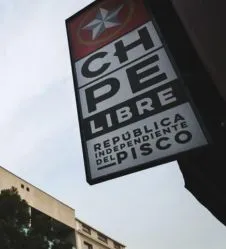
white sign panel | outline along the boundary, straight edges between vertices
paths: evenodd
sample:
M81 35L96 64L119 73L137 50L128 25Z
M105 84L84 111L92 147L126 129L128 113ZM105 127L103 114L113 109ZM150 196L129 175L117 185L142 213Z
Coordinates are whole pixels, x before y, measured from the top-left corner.
M143 57L137 61L133 62L128 65L113 72L89 85L79 89L80 96L81 100L81 105L83 114L83 118L86 118L100 112L113 106L117 103L118 104L130 99L134 97L163 85L178 78L165 51L163 48ZM112 91L115 86L115 94L110 97L106 98L100 98L101 96L103 97ZM134 79L137 75L137 81ZM139 88L139 91L134 89ZM99 103L98 99L102 100Z
M199 125L189 104L185 103L166 111L160 113L137 122L130 125L111 132L107 136L103 135L90 140L87 142L90 164L95 165L94 167L91 167L91 173L94 178L97 177L116 172L147 163L172 155L203 145L205 138Z

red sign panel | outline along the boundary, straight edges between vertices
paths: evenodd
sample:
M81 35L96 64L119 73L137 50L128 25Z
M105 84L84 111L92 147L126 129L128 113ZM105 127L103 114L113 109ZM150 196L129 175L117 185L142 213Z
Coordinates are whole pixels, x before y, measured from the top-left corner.
M145 8L142 0L128 0L124 1L120 0L109 0L107 1L98 1L99 3L93 8L88 9L82 13L84 14L78 16L71 21L68 25L68 30L72 44L74 44L71 49L73 60L77 60L84 57L116 39L138 27L150 20L150 14L148 14Z

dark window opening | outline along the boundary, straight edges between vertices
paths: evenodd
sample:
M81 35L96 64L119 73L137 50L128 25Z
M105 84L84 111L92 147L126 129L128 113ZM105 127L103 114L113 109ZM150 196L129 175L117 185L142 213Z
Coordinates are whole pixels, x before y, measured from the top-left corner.
M91 234L91 228L88 226L84 224L82 224L82 230L87 233L90 234Z
M120 244L119 244L116 242L114 242L114 248L116 249L120 249L121 248Z
M84 249L93 249L93 246L90 244L86 242L84 242Z
M106 243L107 243L107 237L104 235L100 233L98 233L98 239Z

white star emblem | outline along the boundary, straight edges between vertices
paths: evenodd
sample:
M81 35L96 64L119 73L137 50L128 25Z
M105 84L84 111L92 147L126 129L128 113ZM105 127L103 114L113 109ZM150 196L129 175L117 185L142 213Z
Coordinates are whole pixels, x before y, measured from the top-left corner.
M115 27L121 24L118 20L117 17L117 16L123 7L123 5L121 5L115 9L111 11L107 10L103 8L99 8L96 16L94 20L93 20L84 27L82 28L84 29L93 31L92 32L92 40L94 40L100 36L106 29L110 28Z

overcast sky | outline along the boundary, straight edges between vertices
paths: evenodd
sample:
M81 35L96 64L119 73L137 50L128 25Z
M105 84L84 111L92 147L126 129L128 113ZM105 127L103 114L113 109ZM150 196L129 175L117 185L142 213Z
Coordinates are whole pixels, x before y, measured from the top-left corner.
M129 249L205 249L226 249L226 228L219 222L184 189L184 181L176 163L171 163L120 178L93 186L86 184L75 101L65 26L64 20L91 2L87 0L66 0L62 1L52 0L0 0L0 145L0 164L4 167L74 208L78 217L116 239L126 244Z

